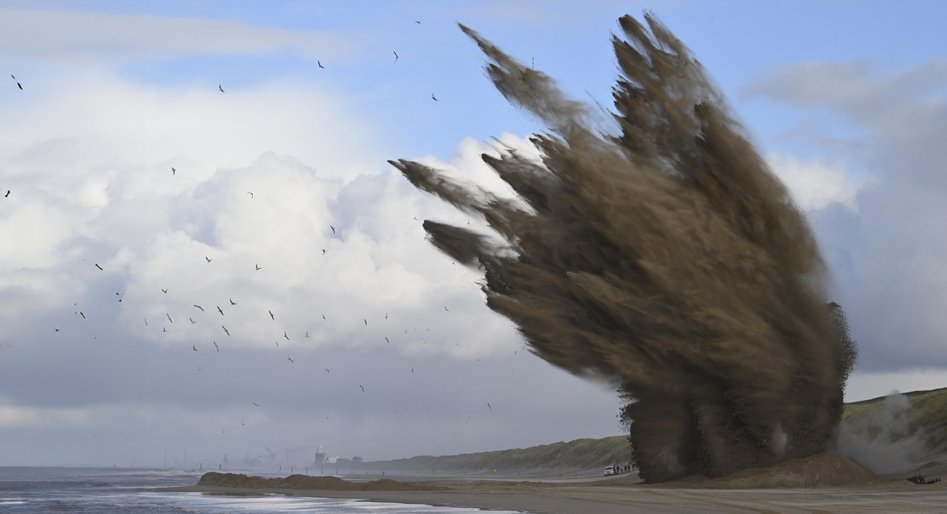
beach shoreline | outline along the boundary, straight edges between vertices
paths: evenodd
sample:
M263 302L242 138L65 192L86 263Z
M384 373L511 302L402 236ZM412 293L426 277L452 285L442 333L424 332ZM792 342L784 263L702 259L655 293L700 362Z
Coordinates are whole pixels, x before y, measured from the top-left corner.
M227 485L200 485L166 488L155 491L237 496L276 495L346 499L379 502L536 513L581 514L591 513L602 514L706 512L836 512L840 513L937 511L947 504L947 486L943 483L922 486L914 485L901 478L882 478L872 475L852 476L851 469L840 469L843 480L832 484L821 476L831 467L845 464L834 458L812 458L789 464L756 470L743 475L712 479L697 477L670 483L653 485L640 483L634 474L614 478L590 477L584 481L560 481L553 479L529 479L507 474L484 480L446 476L441 479L405 482L389 480L373 481L345 481L332 477L327 483L334 487L325 489L306 488L307 480L321 480L327 477L298 477L294 483L301 487L234 487ZM214 480L256 478L234 475L211 474ZM813 481L813 473L823 482Z

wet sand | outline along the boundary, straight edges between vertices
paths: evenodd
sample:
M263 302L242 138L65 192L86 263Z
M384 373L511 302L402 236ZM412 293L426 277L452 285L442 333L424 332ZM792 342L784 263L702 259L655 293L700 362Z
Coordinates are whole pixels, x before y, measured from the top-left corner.
M460 507L518 511L534 513L597 514L709 512L757 512L780 513L812 512L827 513L898 512L947 512L947 485L941 483L923 486L913 485L902 479L888 479L876 483L842 487L758 489L714 489L683 487L678 485L654 486L632 483L631 476L619 479L566 483L509 481L481 481L451 480L425 481L422 486L438 489L417 491L359 490L355 491L241 488L212 486L195 486L167 489L163 491L195 492L234 495L279 494Z

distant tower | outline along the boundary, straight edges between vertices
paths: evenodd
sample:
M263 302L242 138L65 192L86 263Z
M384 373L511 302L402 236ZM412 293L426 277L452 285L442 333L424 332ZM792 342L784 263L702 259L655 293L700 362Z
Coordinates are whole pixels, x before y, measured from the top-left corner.
M314 461L315 465L323 465L326 461L326 454L322 446L318 446L314 457Z

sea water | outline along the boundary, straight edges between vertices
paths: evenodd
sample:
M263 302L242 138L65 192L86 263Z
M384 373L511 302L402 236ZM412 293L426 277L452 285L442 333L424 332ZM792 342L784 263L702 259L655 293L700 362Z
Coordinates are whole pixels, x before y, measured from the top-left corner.
M13 514L32 513L140 513L144 514L165 513L274 513L295 512L322 513L447 514L457 514L481 512L477 509L371 502L344 499L308 498L270 494L258 496L225 496L196 493L156 492L147 489L166 487L194 485L201 474L193 472L139 469L94 468L0 467L0 512Z

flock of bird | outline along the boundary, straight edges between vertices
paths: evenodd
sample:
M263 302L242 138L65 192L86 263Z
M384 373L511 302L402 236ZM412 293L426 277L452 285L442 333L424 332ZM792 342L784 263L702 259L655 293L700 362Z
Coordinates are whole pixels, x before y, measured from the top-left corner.
M13 73L10 78L15 82L18 89L24 92L24 87ZM231 333L227 326L221 322L221 330L225 336L230 337ZM195 302L192 307L201 312L206 314L205 307ZM218 354L222 348L215 339L210 342ZM85 312L76 307L75 313L84 320L87 319ZM215 305L217 311L221 317L225 317L225 313L221 305ZM200 322L188 314L187 319L192 326ZM296 363L291 354L286 354L287 360L292 366ZM394 58L393 63L398 63L400 56L397 51L392 51ZM316 66L320 69L327 69L321 60L316 60ZM272 322L277 320L272 310L266 310ZM336 227L329 225L332 237L337 237ZM192 344L191 352L200 352L199 344ZM237 307L239 303L228 297L230 307ZM98 263L94 263L94 267L102 273L106 270ZM174 320L169 312L165 312L169 324L173 324ZM225 95L226 91L222 84L218 84L218 92ZM283 330L283 338L287 341L291 340L287 330ZM172 176L176 176L178 170L173 165L170 169ZM213 264L213 259L208 256L203 256L207 264ZM258 272L264 269L258 263L254 265L254 270ZM8 189L2 197L7 198L11 196L12 191ZM161 294L169 294L169 288L160 288ZM255 195L251 190L246 193L252 201ZM358 384L362 393L367 392L364 384ZM435 102L439 101L436 95L432 93L430 99ZM163 333L168 333L168 324L161 328ZM364 316L363 321L364 326L368 327L368 318ZM123 294L116 292L120 303L123 299ZM149 327L148 318L144 317L144 325ZM261 407L261 403L251 402L254 407ZM311 338L308 329L305 333L305 338ZM386 343L391 344L389 337L384 336ZM321 251L322 255L326 255L327 251L323 247ZM57 334L62 330L55 326L54 330ZM323 368L327 374L331 372L330 368ZM487 401L487 407L492 411L492 405ZM322 320L326 322L326 316L322 313ZM277 348L279 348L278 338L275 342ZM415 370L412 366L410 372L414 374ZM448 308L444 305L444 311L449 312ZM416 20L415 24L421 24L420 20ZM387 312L384 319L388 319ZM202 368L198 367L198 371Z

